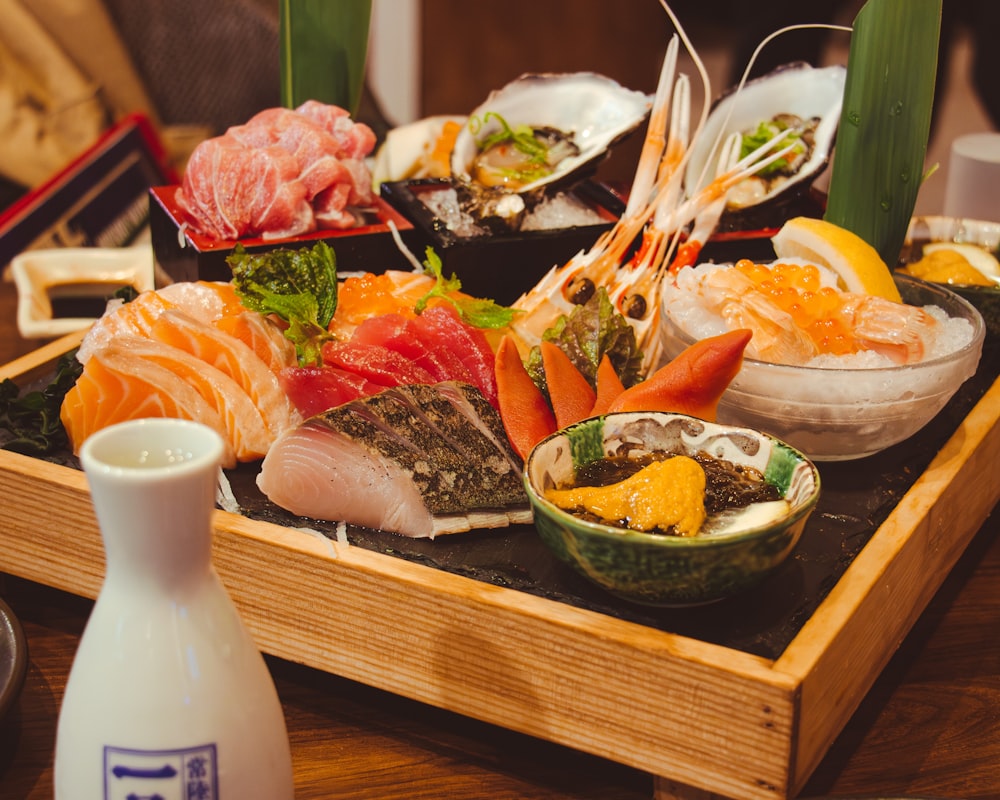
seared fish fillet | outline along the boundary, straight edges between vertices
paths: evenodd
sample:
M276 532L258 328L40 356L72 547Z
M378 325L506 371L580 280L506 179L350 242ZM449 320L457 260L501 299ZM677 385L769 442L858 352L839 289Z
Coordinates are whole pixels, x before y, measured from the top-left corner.
M410 385L391 388L373 396L355 400L311 418L280 436L264 458L256 484L270 501L301 517L340 521L418 538L532 520L521 478L522 463L510 447L498 413L477 388L457 381L430 385Z

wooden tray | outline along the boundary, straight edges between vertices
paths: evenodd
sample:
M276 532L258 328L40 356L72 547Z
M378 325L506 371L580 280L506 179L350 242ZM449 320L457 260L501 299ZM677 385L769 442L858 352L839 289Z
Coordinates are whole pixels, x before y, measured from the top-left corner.
M260 646L266 652L440 707L617 761L651 773L657 798L791 798L798 792L1000 497L1000 475L994 464L1000 449L1000 387L992 370L962 402L943 411L921 449L931 451L925 459L907 454L879 465L899 486L898 494L859 547L824 586L779 652L769 656L704 638L679 621L707 619L702 611L674 612L653 624L628 618L627 609L600 611L432 566L418 558L402 558L384 543L365 548L300 529L217 511L214 563ZM71 467L0 450L0 492L9 499L0 512L4 571L87 597L95 598L103 578L103 552L83 473ZM67 337L0 369L0 376L24 385L51 372L54 359L75 345L78 335ZM803 541L824 531L810 522ZM835 519L835 508L818 516Z

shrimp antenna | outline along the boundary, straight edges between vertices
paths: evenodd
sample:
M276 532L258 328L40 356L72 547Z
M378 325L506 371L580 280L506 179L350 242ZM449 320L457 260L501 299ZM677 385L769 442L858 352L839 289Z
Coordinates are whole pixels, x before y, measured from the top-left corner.
M852 27L827 23L802 23L781 28L766 36L756 47L750 57L739 82L732 92L734 96L741 92L748 80L751 71L762 50L772 41L782 35L798 30L814 30L821 29L852 32ZM698 186L703 183L709 171L709 167L720 144L732 114L735 108L735 103L731 103L723 122L720 124L718 133L698 178Z

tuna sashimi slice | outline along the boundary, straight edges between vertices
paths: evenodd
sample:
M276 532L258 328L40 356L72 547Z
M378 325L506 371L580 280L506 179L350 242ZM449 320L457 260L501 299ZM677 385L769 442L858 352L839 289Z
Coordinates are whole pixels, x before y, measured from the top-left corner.
M432 374L395 351L383 346L374 344L364 344L352 341L346 342L331 342L324 346L322 353L323 363L355 373L375 383L385 386L392 386L410 384L429 384L437 382Z
M341 405L352 400L376 394L388 387L373 382L358 374L332 366L326 365L318 367L304 367L292 366L282 371L279 376L281 387L302 416L307 418Z
M497 405L497 391L494 367L494 353L483 331L464 322L452 305L443 303L428 307L415 320L427 341L437 342L441 348L450 350L465 366L472 377L469 382L479 387L485 397L495 406Z
M315 220L307 196L307 188L299 178L300 170L298 159L279 146L248 147L233 137L222 136L206 140L197 146L190 157L176 200L188 224L196 231L213 239L234 240L257 234L270 238L293 236L315 229Z
M306 116L286 108L270 108L258 113L244 125L231 127L226 133L251 147L264 147L272 144L281 147L295 157L299 165L299 178L307 188L307 199L311 200L322 191L333 184L353 181L353 176L341 160L341 149L337 140L320 125Z
M438 534L531 520L520 476L520 462L511 451L497 413L476 388L451 382L437 385L410 385L391 388L373 396L353 401L310 419L279 437L263 461L257 481L259 489L275 504L300 516L339 521L416 537L433 537Z
M434 337L427 336L423 325L400 314L385 314L364 320L356 329L351 339L354 343L380 345L395 351L430 373L435 382L451 380L474 382L474 377L462 361L453 352Z

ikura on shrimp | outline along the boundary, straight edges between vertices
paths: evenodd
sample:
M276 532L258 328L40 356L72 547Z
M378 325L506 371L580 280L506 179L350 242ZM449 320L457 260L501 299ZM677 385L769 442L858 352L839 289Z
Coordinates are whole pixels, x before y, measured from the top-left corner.
M950 320L939 308L910 306L874 296L841 291L836 284L836 275L828 269L812 264L784 261L766 265L743 260L731 265L704 264L679 270L674 281L664 286L664 308L675 324L697 339L737 328L749 328L754 334L745 354L752 359L790 365L837 366L837 359L852 358L851 366L878 366L916 363L936 355L936 346Z

